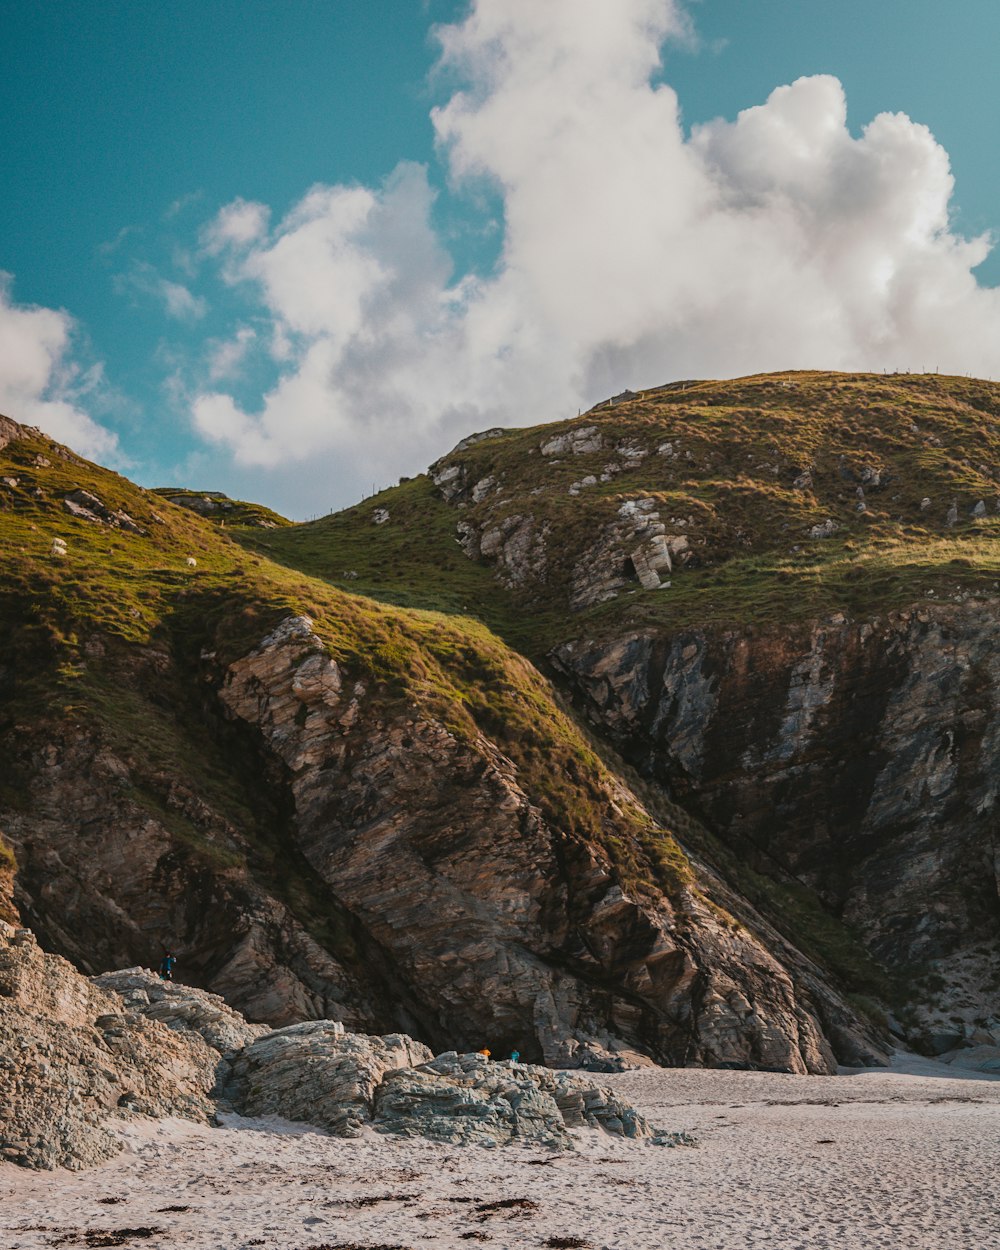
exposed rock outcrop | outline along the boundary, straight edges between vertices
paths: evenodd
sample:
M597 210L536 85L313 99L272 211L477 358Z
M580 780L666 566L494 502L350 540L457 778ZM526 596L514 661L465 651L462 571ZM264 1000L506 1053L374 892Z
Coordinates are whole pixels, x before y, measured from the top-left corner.
M147 531L137 524L129 514L121 509L115 510L108 508L101 499L89 491L78 489L65 496L62 505L71 516L97 524L102 524L144 537Z
M23 427L17 423L0 414L0 451L9 444L22 436L23 431Z
M593 1087L580 1077L534 1065L492 1062L479 1053L433 1055L426 1047L401 1034L379 1037L346 1034L335 1022L319 1021L290 1027L261 1037L236 1057L227 1093L237 1110L248 1115L275 1115L316 1124L340 1136L357 1136L367 1124L380 1131L462 1144L503 1145L515 1140L530 1141L571 1149L570 1128L591 1128L630 1138L646 1138L655 1135L645 1120L608 1090Z
M186 508L202 516L213 517L220 513L230 513L234 511L236 506L226 495L220 492L208 491L200 493L190 492L170 493L166 490L162 490L163 497L175 505Z
M92 984L120 995L130 1013L158 1021L175 1032L196 1033L210 1046L225 1058L229 1058L269 1031L266 1026L250 1023L238 1012L229 1007L221 996L163 979L146 968L137 967L100 974L92 979Z
M377 1129L409 1136L418 1135L456 1144L504 1145L516 1140L530 1140L565 1149L573 1144L567 1129L587 1127L630 1138L649 1138L656 1134L643 1117L608 1090L592 1087L579 1077L533 1065L492 1063L477 1053L461 1055L451 1052L412 1068L387 1072L375 1094L374 1121Z
M267 1033L246 1047L235 1060L228 1095L243 1115L275 1115L316 1124L342 1136L354 1136L373 1119L376 1093L387 1072L424 1063L433 1058L431 1050L404 1035L374 1036L347 1034L338 1022L314 1021Z
M217 1106L251 1116L272 1115L308 1123L342 1136L356 1136L366 1124L386 1132L465 1144L503 1145L515 1139L572 1149L568 1128L588 1127L631 1138L654 1136L646 1121L610 1091L594 1088L579 1078L530 1065L493 1063L480 1054L434 1056L426 1047L401 1034L383 1037L346 1034L338 1021L313 1021L270 1033L248 1023L213 994L160 981L144 969L128 969L87 981L61 958L41 953L30 931L0 923L0 1160L37 1168L83 1168L103 1161L122 1149L115 1120L174 1115L209 1121Z
M597 846L551 826L520 789L515 768L482 736L470 742L402 708L394 721L371 709L367 691L332 660L307 618L288 619L253 652L230 666L220 694L232 714L256 728L289 771L297 840L310 864L391 960L412 993L411 1030L436 1045L451 1039L471 1050L484 1039L557 1064L572 1063L577 1049L603 1035L667 1063L721 1063L803 1071L829 1071L834 1063L814 995L741 926L729 927L688 886L680 885L673 899L625 891L608 856ZM843 1056L878 1055L871 1043L844 1029ZM606 800L638 802L623 793Z
M745 862L813 887L831 910L861 930L870 949L900 976L944 981L910 1024L913 1038L950 1018L972 1023L990 1013L1000 968L1000 867L996 829L997 776L1000 772L1000 660L996 652L993 610L972 602L895 613L874 622L852 623L844 617L800 631L777 628L729 634L692 630L670 636L653 631L559 646L553 655L586 710L637 767L701 816Z
M690 561L694 554L688 535L682 532L669 532L654 498L641 497L626 500L618 506L616 515L582 551L574 566L570 606L577 611L605 601L638 584L644 589L653 590L667 587L675 566L681 567ZM676 518L670 518L671 524L676 525Z
M207 1122L215 1108L210 1096L216 1083L219 1055L194 1032L177 1033L128 1011L120 997L85 980L65 959L42 953L30 931L0 923L0 1160L41 1168L84 1168L117 1154L121 1145L108 1123L117 1118L179 1116Z

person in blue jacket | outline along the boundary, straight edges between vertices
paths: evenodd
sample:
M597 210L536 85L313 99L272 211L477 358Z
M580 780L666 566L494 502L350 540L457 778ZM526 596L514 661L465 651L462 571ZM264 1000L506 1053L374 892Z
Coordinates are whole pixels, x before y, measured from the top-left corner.
M172 981L173 968L176 962L176 957L170 952L166 952L159 966L159 975L162 980Z

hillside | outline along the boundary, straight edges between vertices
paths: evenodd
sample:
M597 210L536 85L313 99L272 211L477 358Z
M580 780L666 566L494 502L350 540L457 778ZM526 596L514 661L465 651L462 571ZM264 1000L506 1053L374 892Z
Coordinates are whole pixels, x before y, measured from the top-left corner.
M878 979L859 970L851 930L892 974L889 996L916 1045L1000 1027L994 1004L1000 980L1000 907L994 840L1000 673L994 643L1000 582L1000 386L965 378L792 373L717 382L688 382L622 397L569 421L523 430L495 430L467 439L423 475L330 518L268 535L238 533L252 549L387 602L475 613L551 675L605 748L634 767L649 802L667 802L685 841L797 940L867 994L878 990Z
M18 857L17 903L46 943L90 971L155 958L162 944L179 946L187 975L268 1023L331 1014L356 1029L403 1029L431 1045L509 1045L550 1062L618 1063L628 1051L667 1061L820 1070L837 1057L873 1056L889 1009L895 1030L926 1051L1000 1043L1000 876L995 853L995 781L1000 765L1000 661L994 644L999 585L1000 387L963 378L784 374L720 382L687 382L617 399L566 423L471 436L422 475L339 514L303 526L211 493L143 490L8 422L0 467L2 726L10 768L0 790L0 825Z
M14 903L45 945L89 972L156 960L166 946L178 953L182 978L215 990L254 1019L275 1023L326 1016L366 1030L402 1029L438 1048L512 1047L551 1063L617 1066L636 1051L668 1063L719 1063L814 1071L880 1054L877 1036L842 998L847 986L703 863L684 854L672 822L689 819L653 791L642 799L609 768L540 673L481 623L467 617L386 606L252 553L232 540L233 530L99 468L32 430L0 423L0 699L0 731L6 764L0 796L0 826L17 859Z
M622 621L733 625L802 619L833 610L874 612L907 605L914 599L994 590L1000 571L995 540L1000 524L1000 386L961 378L793 373L718 382L679 383L601 406L571 421L471 438L421 476L332 517L259 538L260 550L347 587L392 601L456 611L468 606L506 635L540 650L581 630L620 629ZM532 625L520 621L529 607Z

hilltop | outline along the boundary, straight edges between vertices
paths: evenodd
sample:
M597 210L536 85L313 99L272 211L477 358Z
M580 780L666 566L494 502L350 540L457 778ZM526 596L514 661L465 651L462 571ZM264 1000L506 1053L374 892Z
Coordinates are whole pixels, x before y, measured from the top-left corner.
M871 612L905 605L915 598L993 591L1000 574L995 541L1000 525L1000 385L945 376L788 373L719 382L686 382L619 398L569 421L521 430L496 430L468 438L423 475L335 515L260 539L258 549L343 586L394 602L475 612L524 647L541 649L578 631L620 628L622 620L680 625L709 620L721 625L806 618L835 610Z

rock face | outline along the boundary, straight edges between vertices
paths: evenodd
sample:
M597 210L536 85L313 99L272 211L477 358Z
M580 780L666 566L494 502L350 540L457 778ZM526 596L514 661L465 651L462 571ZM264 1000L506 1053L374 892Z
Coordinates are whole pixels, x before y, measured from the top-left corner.
M880 1043L816 970L748 908L739 924L708 902L693 880L678 880L668 893L639 878L631 883L609 851L626 835L624 809L642 810L635 796L608 781L589 783L606 818L607 847L545 815L524 790L518 770L487 736L459 737L438 719L401 701L389 706L330 653L308 618L290 616L246 654L223 667L206 659L202 687L230 719L212 733L234 735L251 767L254 800L280 831L279 855L296 893L279 894L275 871L241 866L235 856L248 834L197 794L183 776L168 775L164 810L139 801L137 788L165 785L81 727L61 732L40 747L28 741L32 813L13 812L7 825L21 860L19 899L25 920L89 971L158 959L167 943L180 955L178 974L221 993L250 1018L278 1026L302 1019L336 1019L352 1032L403 1031L438 1049L517 1049L530 1061L613 1070L644 1056L666 1064L723 1064L797 1071L830 1071L836 1062L880 1062ZM170 656L145 654L123 680L157 689L173 670ZM315 937L300 912L303 896L336 939ZM168 1021L178 1005L159 998L147 1013ZM188 821L184 842L172 830L175 812Z
M824 1036L823 1014L839 1016L846 1026L838 1040L843 1056L879 1056L833 995L779 963L744 927L728 928L692 890L681 886L673 900L624 891L610 862L598 847L551 827L519 788L516 771L485 738L463 743L443 726L400 711L396 721L372 723L365 690L329 656L307 618L291 618L229 669L220 694L232 714L255 728L289 771L298 843L309 862L392 962L408 992L406 1028L429 1041L471 1050L484 1041L559 1065L571 1063L580 1045L639 1050L662 1062L749 1065L796 1071L830 1071L836 1060Z
M21 437L23 428L15 422L0 414L0 449L2 449L15 440Z
M611 599L638 582L643 589L654 590L667 587L675 566L681 567L691 560L693 552L687 535L681 532L669 533L653 498L640 497L627 500L619 505L615 519L605 526L584 548L574 565L570 607L577 611ZM669 518L673 525L677 525L677 518Z
M99 732L57 728L41 741L23 741L19 763L32 797L31 812L12 812L6 826L20 860L16 894L21 914L47 947L58 949L87 972L136 964L157 965L166 946L177 948L180 975L223 994L250 1018L274 1025L311 1017L334 1016L357 1028L376 1024L370 991L310 934L286 900L253 881L231 849L242 832L225 812L206 802L183 773L139 772L143 761L119 753ZM173 669L167 654L141 655L122 677L122 683L154 690ZM175 831L180 821L189 838L180 841ZM151 793L165 796L153 805L146 796Z
M814 889L833 911L858 928L875 955L902 975L944 977L938 1011L930 1005L910 1024L913 1037L949 1018L972 1022L992 1014L1000 962L1000 867L996 838L997 777L1000 773L1000 665L991 613L973 602L898 612L876 622L852 623L843 617L802 631L635 633L613 640L562 645L553 654L590 718L601 725L635 766L697 812L745 861L782 870Z
M41 1168L83 1168L105 1160L121 1149L108 1121L141 1115L158 1117L176 1115L205 1122L214 1111L210 1095L216 1083L220 1055L193 1032L176 1033L126 1010L120 997L89 982L60 957L43 954L30 931L0 923L0 1160Z

